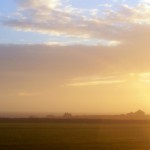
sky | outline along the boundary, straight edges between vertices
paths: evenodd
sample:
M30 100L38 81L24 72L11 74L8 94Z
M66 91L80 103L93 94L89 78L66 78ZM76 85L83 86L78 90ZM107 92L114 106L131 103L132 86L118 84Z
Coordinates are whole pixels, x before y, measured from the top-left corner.
M6 0L0 2L0 112L60 112L102 114L116 114L125 113L141 109L150 114L150 43L150 1L148 0L71 0Z

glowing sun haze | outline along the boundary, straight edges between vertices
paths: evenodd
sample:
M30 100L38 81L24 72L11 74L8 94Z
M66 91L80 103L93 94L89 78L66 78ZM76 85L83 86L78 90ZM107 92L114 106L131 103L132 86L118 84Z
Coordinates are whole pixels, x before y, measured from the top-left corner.
M107 114L114 113L122 113L142 109L150 114L150 43L150 2L147 0L107 0L104 1L94 0L8 0L6 1L0 1L0 81L0 112L61 112L84 113L103 113Z

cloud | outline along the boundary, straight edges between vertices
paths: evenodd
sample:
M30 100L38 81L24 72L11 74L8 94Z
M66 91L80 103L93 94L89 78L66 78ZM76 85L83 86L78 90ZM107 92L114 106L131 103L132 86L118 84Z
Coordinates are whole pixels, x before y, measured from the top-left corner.
M105 81L100 81L94 80L96 81L81 82L73 83L66 85L69 86L75 87L78 86L76 87L83 86L92 86L99 85L112 84L116 84L124 82L119 80L114 80L110 81L112 80L108 81L109 80Z
M56 8L56 7L61 5L61 4L60 0L15 0L18 4L20 8L24 9L22 10L27 9L27 10L30 9L36 9L34 10L39 9L44 9L42 8L48 9L52 9Z
M20 92L16 94L17 96L22 97L28 97L41 95L39 93L35 93L27 92Z
M132 73L128 72L124 73L120 72L116 73L111 72L108 74L99 74L99 76L86 76L78 78L72 79L69 84L65 85L67 86L74 87L91 86L109 86L107 87L114 86L119 87L127 85L128 87L133 86L138 84L142 84L144 83L149 84L150 82L150 72L140 72Z
M149 85L150 81L150 72L144 72L146 73L141 73L140 76L140 80L141 82L148 83Z
M55 42L52 41L44 43L43 44L55 46L60 46L79 45L92 46L96 46L100 45L110 47L114 47L119 45L122 43L119 41L110 41L106 40L90 39L74 38L72 40L68 40Z
M138 3L134 6L131 6L125 3L125 2L118 5L116 4L111 4L112 6L111 8L105 7L103 11L96 9L89 9L76 8L66 2L68 1L48 0L16 0L18 4L18 10L17 15L15 14L8 18L7 17L3 19L2 24L9 27L13 28L17 30L21 30L29 32L38 32L43 34L47 34L59 37L70 37L79 38L83 40L88 39L90 40L95 39L102 41L102 40L112 44L107 46L113 46L120 43L126 42L130 36L134 35L136 31L141 30L141 28L145 28L145 25L150 31L150 5L145 1L136 2ZM98 44L103 45L101 42Z
M120 84L125 82L125 80L124 80L119 77L114 75L115 76L108 75L110 76L104 76L106 77L102 76L93 76L78 78L72 80L72 83L67 84L67 86L75 87L86 86L90 86L105 85L116 84Z

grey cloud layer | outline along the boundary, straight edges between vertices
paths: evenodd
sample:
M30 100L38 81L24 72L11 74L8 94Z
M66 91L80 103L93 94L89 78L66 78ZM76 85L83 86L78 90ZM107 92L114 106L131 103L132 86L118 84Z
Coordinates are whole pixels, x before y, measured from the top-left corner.
M129 44L119 46L114 48L110 47L109 48L98 46L93 47L93 46L89 47L83 46L55 46L33 45L1 45L0 48L0 63L1 77L2 81L5 78L10 78L14 77L17 81L20 77L26 79L31 79L29 80L36 79L44 80L46 79L52 82L67 82L72 78L96 75L111 75L115 72L125 73L140 72L150 72L150 52L149 50L150 46L147 46L139 44L136 45L132 43L127 43Z

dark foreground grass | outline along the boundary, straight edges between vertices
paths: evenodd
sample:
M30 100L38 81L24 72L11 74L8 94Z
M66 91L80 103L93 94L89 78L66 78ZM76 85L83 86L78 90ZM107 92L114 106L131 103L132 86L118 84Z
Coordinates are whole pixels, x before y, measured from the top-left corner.
M60 122L58 123L0 123L0 150L150 150L150 124L138 123L89 123L91 122L78 123L74 122L70 123Z

